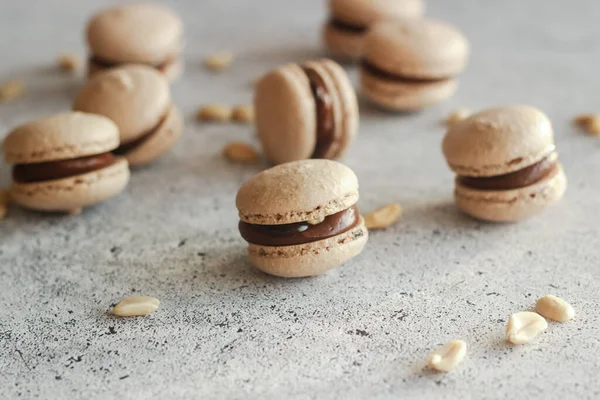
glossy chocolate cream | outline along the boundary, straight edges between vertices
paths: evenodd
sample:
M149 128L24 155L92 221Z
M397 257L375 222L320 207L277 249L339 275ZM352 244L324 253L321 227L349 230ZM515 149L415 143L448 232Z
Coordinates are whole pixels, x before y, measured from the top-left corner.
M120 155L125 155L141 145L153 135L161 126L166 119L168 114L168 111L159 121L154 127L145 132L137 138L129 142L122 144L116 149L112 152L115 154Z
M367 27L358 25L350 24L335 18L330 18L329 24L336 29L344 31L350 34L354 34L359 35L364 33L367 31Z
M309 67L303 67L304 71L309 79L312 92L315 100L316 108L316 119L317 123L316 142L316 146L311 158L324 158L335 141L335 128L332 98L321 76L313 69Z
M552 153L544 158L540 161L530 166L514 172L502 175L490 177L475 177L459 176L458 180L460 184L470 188L482 190L507 190L516 189L528 186L540 181L550 175L557 167L557 158L556 153Z
M409 84L424 84L442 82L449 80L451 77L434 78L414 77L404 76L388 72L378 67L372 63L364 59L361 65L364 71L372 75L381 79L391 81Z
M13 180L20 183L40 182L61 179L84 174L105 168L117 162L119 158L110 153L101 154L73 159L39 163L33 164L18 164L13 167Z
M239 230L242 236L247 242L258 245L267 246L289 246L303 244L317 241L329 238L346 232L358 225L360 219L360 215L355 205L348 209L328 216L320 223L313 225L307 222L303 222L279 225L262 225L250 224L243 221L239 221Z

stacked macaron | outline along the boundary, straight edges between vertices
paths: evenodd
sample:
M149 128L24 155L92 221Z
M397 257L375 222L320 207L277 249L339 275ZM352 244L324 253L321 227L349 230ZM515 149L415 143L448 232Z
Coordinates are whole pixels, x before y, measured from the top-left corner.
M257 84L254 99L257 131L266 155L275 164L310 158L320 158L335 159L341 157L354 138L358 128L358 108L356 96L348 77L344 70L332 60L310 61L302 65L289 64L274 70L264 76Z
M152 67L163 73L169 80L173 80L181 73L182 67L180 56L183 45L182 24L178 16L165 7L153 4L126 4L103 10L94 16L90 21L87 27L87 40L90 52L88 64L88 74L91 76L100 71L129 64L144 64Z
M321 274L344 263L360 253L367 242L368 232L356 207L359 195L357 178L349 168L337 162L328 160L302 160L277 166L258 174L242 185L237 194L236 203L240 218L239 229L242 236L249 244L248 252L251 262L259 269L270 274L283 277L303 277Z
M378 21L395 18L418 18L422 16L424 9L423 2L419 0L329 0L330 19L324 24L323 35L326 46L334 56L343 59L356 60L362 57L364 41L368 28Z
M444 23L428 19L416 20L404 19L377 23L367 34L364 50L365 54L361 67L360 85L362 93L374 103L387 109L402 111L418 110L436 103L449 97L455 92L457 85L457 76L466 66L469 50L468 42L458 30Z
M179 138L182 132L183 122L181 114L172 101L168 83L162 75L151 67L139 65L131 65L105 71L91 78L77 95L72 109L106 116L115 122L119 129L121 145L114 153L125 156L132 167L139 166L147 164L165 154Z
M450 128L443 141L443 152L449 166L457 175L455 186L455 199L459 208L471 216L487 221L517 221L535 214L556 202L563 196L566 188L566 178L560 163L553 138L553 132L550 120L540 111L530 106L510 106L490 109L478 113Z
M7 163L13 164L13 181L10 191L12 201L24 207L41 211L75 213L86 207L105 200L121 192L129 180L129 170L127 160L111 153L119 144L118 128L110 119L101 116L77 112L66 112L30 122L15 129L6 138L3 145L4 157Z

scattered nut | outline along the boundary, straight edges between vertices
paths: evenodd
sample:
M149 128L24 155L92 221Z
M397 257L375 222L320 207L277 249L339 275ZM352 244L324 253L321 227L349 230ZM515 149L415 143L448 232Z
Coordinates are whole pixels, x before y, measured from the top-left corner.
M232 120L243 123L253 123L255 118L254 109L252 105L238 105L233 109L232 114Z
M214 104L209 104L211 105L206 105L199 108L196 115L197 120L201 121L222 122L226 122L230 120L232 115L232 111L230 107L222 105Z
M259 153L255 149L255 148L247 144L240 142L229 142L225 147L223 153L225 157L229 160L234 163L247 164L252 164L257 162L259 158Z
M448 115L444 122L448 127L455 125L456 123L461 121L467 118L471 115L471 111L469 109L463 108L458 108Z
M150 314L158 308L160 302L156 298L144 296L133 296L124 298L117 304L113 307L112 314L122 317L137 316L144 316Z
M511 315L509 319L506 331L506 337L508 341L514 344L525 344L530 342L540 333L547 329L548 324L544 318L535 312L519 312Z
M10 200L8 191L3 189L0 189L0 220L1 220L5 217L8 207Z
M560 322L565 322L571 319L575 316L575 312L571 305L562 299L552 295L546 295L537 300L535 309L537 313L546 318Z
M11 80L6 82L0 86L0 101L8 101L14 99L18 97L23 93L24 89L24 84L20 81L15 80Z
M600 114L582 114L574 117L574 123L584 129L589 133L593 135L600 135Z
M233 61L234 57L232 53L228 51L222 51L209 56L204 59L204 63L205 67L213 71L221 71L229 67Z
M442 372L448 372L452 370L463 361L466 355L467 347L466 343L462 340L453 340L438 348L433 352L430 355L428 359L428 366L433 369Z
M81 65L81 59L77 55L70 53L64 53L58 56L57 61L59 68L63 71L68 72L72 72L79 69Z
M393 203L378 209L370 213L365 216L365 224L368 229L381 229L386 228L393 224L401 217L402 213L402 207L398 203Z

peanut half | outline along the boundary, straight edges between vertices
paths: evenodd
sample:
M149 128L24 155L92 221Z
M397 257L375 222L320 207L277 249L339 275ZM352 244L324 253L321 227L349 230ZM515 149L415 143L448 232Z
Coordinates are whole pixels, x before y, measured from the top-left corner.
M393 203L380 208L364 216L367 229L381 229L386 228L393 224L401 217L402 213L402 207L398 203Z
M144 316L150 314L158 308L160 302L156 298L144 296L133 296L124 298L118 303L115 306L112 311L112 314L122 317L139 316Z
M547 329L548 324L544 318L535 312L529 312L520 312L512 314L509 319L506 330L506 337L508 341L514 344L525 344L530 342L540 333Z
M440 347L430 354L428 361L428 366L433 369L442 372L448 372L452 370L465 359L467 350L467 346L465 342L461 340L453 340Z
M205 67L211 70L216 72L221 71L229 67L233 61L234 57L232 53L228 51L222 51L208 56L204 59L204 63Z
M572 306L564 300L552 295L546 295L537 300L535 310L538 313L544 317L559 322L565 322L571 319L575 316L575 312Z
M239 142L229 142L225 147L223 151L224 156L230 161L234 163L245 164L253 164L257 162L259 158L259 153L255 149L255 148L245 143Z

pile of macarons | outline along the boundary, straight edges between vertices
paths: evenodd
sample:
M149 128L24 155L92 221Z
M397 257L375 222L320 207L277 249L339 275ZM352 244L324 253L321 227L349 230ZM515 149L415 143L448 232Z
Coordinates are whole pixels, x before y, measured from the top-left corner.
M183 29L180 19L171 11L161 6L148 4L126 4L100 11L87 25L88 79L74 98L72 109L21 125L8 134L3 145L4 159L13 166L12 202L39 211L74 213L119 194L129 182L130 168L144 166L165 155L181 136L184 119L171 97L169 83L182 72ZM285 277L318 276L360 254L370 236L358 208L359 186L354 172L339 162L359 131L359 111L356 91L344 68L329 58L297 64L291 63L267 72L256 84L254 98L257 132L266 158L275 166L258 174L242 185L236 196L240 234L248 243L249 260L258 268L270 274ZM457 88L458 76L467 65L469 43L459 30L443 22L425 18L422 0L329 0L330 19L323 26L323 41L334 59L360 63L360 92L381 108L397 111L417 111L450 97ZM454 196L458 208L470 216L487 221L517 221L537 213L559 200L566 190L566 178L555 147L551 122L542 112L530 106L509 106L484 110L449 127L441 146L449 168L456 173Z

